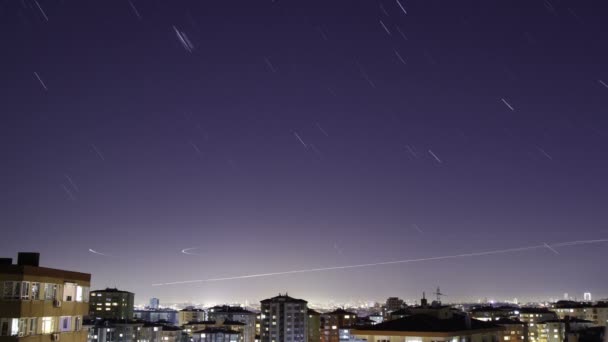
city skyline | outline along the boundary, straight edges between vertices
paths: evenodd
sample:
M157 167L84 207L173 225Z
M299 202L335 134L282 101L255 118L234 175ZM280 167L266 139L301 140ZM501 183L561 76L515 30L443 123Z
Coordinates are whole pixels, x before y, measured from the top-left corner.
M415 299L441 285L449 302L483 298L533 300L589 292L596 298L608 298L608 273L603 271L608 255L608 117L608 47L604 44L608 9L604 1L544 1L340 0L154 1L103 1L0 1L1 72L0 167L0 251L12 258L20 251L40 251L42 266L91 273L91 289L117 288L136 293L136 304L158 297L161 303L255 301L285 291L314 302L345 302L357 298L381 300L389 296Z

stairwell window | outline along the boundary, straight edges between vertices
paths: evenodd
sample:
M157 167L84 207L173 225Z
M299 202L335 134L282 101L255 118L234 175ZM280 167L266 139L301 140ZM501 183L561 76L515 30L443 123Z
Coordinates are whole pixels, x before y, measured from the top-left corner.
M35 335L37 332L37 318L35 317L33 318L29 318L28 324L27 335Z
M82 327L82 317L80 316L76 316L75 319L74 330L77 331L81 331Z

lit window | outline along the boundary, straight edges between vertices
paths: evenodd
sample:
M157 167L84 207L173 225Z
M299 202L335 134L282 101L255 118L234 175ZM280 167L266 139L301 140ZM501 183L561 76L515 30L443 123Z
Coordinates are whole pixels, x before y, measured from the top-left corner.
M49 334L53 332L53 317L43 317L42 320L42 334Z
M77 286L76 289L76 301L78 302L82 302L83 300L83 287L81 286Z

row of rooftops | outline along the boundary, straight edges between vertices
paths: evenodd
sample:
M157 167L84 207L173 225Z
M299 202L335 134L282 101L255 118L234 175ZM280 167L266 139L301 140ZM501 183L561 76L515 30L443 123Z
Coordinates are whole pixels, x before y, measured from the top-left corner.
M386 321L375 325L360 327L355 330L360 331L398 331L402 332L406 331L411 332L452 332L463 331L486 330L502 330L503 328L493 323L468 318L464 316L455 316L451 318L443 319L428 315L419 314L398 319Z
M112 293L129 294L133 294L133 293L128 291L120 290L116 288L105 288L107 289L100 290L96 290L90 291L91 294L96 293Z
M218 321L212 320L208 320L204 321L190 321L185 324L186 325L213 325L218 324ZM242 326L246 325L245 323L237 321L226 319L228 320L221 321L222 326L223 325L234 326Z
M604 301L594 302L596 303L586 302L582 302L570 301L563 300L556 302L554 305L555 308L569 308L567 309L574 308L608 308L608 302Z

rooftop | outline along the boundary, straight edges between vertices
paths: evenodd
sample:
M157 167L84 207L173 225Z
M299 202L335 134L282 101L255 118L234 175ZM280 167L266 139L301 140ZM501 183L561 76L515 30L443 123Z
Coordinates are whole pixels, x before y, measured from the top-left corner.
M324 313L324 315L358 315L354 312L352 312L342 309L343 308L339 308L333 311Z
M427 315L414 315L403 318L389 321L370 326L356 329L360 331L371 331L426 332L454 332L472 330L479 330L492 329L501 330L502 328L492 323L480 321L474 319L470 319L470 327L467 327L466 319L461 317L456 317L448 319L441 319Z
M240 332L228 328L220 327L209 327L204 329L196 331L193 333L199 334L203 333L208 334L214 334L218 333L229 334L240 334Z
M90 293L119 293L132 294L134 293L126 291L120 290L119 290L116 288L107 288L103 290L98 290L90 291Z
M209 309L209 312L222 313L234 313L251 314L255 314L255 313L244 308L239 306L218 305L213 307Z
M317 316L321 314L319 312L312 309L308 309L307 314L309 315L313 315Z
M262 304L268 303L285 302L296 303L300 303L307 304L308 302L304 300L291 297L286 294L284 295L278 294L280 295L267 299L261 301Z
M29 253L20 252L18 255L18 259L17 264L13 264L11 258L0 258L0 273L5 274L24 275L24 274L44 277L57 278L62 278L65 280L69 280L86 282L90 282L91 278L91 274L44 267L39 267L39 253Z

